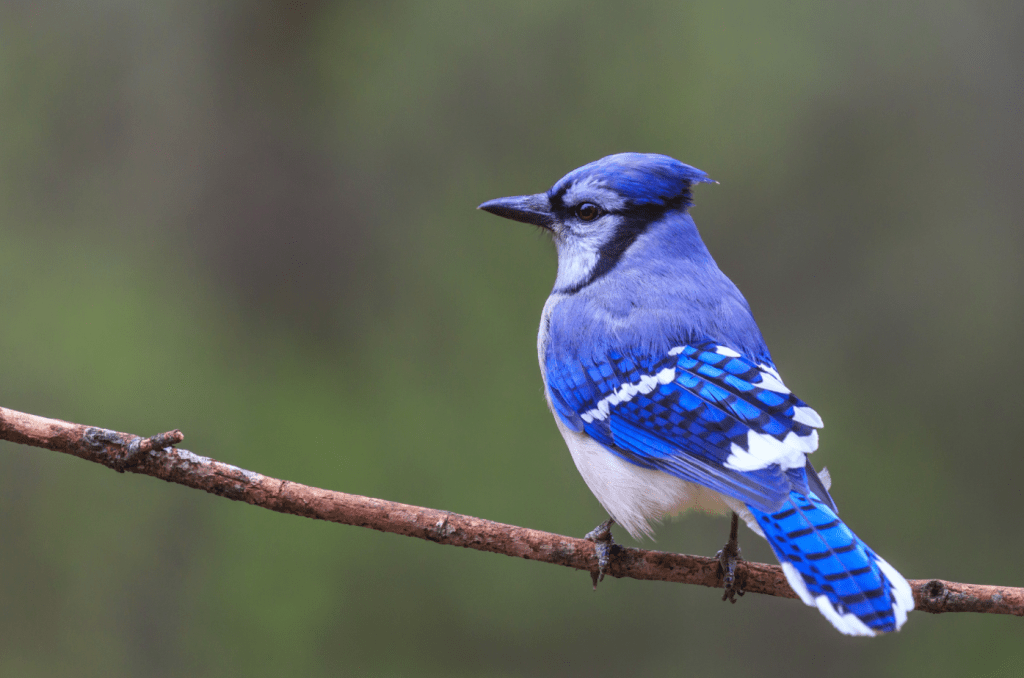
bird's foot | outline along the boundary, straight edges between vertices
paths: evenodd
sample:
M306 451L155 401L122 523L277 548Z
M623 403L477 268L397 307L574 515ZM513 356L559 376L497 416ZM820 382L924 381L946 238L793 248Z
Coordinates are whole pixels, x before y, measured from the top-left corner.
M718 575L722 580L724 591L722 600L735 604L736 600L735 595L743 596L745 592L744 586L746 578L746 569L738 566L743 562L738 544L737 534L738 528L738 514L733 513L729 540L726 544L716 555L719 561L718 566Z
M594 590L596 590L599 582L603 580L605 573L609 567L611 554L616 545L613 540L610 528L614 522L614 518L610 518L586 534L584 539L594 542L595 546L595 551L598 558L598 570L595 572L591 572Z

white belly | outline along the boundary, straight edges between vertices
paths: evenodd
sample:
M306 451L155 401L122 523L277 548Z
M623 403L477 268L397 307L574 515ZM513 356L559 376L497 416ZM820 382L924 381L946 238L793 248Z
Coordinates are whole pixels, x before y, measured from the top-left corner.
M690 509L697 509L718 515L732 509L756 532L762 534L759 526L743 504L706 487L677 478L664 472L642 468L626 461L608 450L584 433L575 432L566 427L557 413L552 410L556 424L566 442L576 466L588 487L611 517L635 538L653 535L651 523ZM543 311L538 339L538 352L543 376L548 323L551 312L560 300L559 295L553 295L548 301ZM544 392L550 409L551 405L545 376Z
M690 509L697 509L716 514L728 511L735 502L706 487L679 479L664 472L642 468L620 458L584 433L577 433L567 428L555 414L556 423L568 446L576 466L588 487L611 517L635 538L653 535L651 521L657 522L663 518Z

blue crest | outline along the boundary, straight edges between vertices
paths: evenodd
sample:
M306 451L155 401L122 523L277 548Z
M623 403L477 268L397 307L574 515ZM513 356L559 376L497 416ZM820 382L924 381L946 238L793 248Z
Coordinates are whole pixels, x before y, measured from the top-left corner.
M715 183L702 171L666 155L635 153L630 152L611 155L573 170L556 183L548 193L552 196L559 196L575 183L587 181L595 181L619 194L633 205L664 205L678 202L685 206L692 205L691 187L697 183Z

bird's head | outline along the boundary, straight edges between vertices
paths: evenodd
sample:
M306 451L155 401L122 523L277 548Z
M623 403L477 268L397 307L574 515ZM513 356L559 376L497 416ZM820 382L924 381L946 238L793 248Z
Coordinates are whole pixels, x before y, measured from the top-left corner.
M627 250L651 225L660 221L669 213L684 213L692 203L692 185L712 181L703 172L667 156L656 154L623 153L605 157L570 172L545 193L496 199L481 204L478 208L500 216L541 227L552 233L558 251L559 270L555 285L556 291L572 292L579 289L613 269Z

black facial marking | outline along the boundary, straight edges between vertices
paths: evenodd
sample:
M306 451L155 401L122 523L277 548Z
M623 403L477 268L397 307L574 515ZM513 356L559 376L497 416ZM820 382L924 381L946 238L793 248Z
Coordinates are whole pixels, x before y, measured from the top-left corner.
M565 294L574 294L609 272L614 268L625 252L647 229L651 224L659 220L667 211L684 207L686 202L681 197L664 204L627 205L621 209L607 212L607 213L621 216L622 220L611 239L602 245L598 252L598 260L588 278L573 286L562 288L556 291Z

